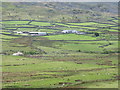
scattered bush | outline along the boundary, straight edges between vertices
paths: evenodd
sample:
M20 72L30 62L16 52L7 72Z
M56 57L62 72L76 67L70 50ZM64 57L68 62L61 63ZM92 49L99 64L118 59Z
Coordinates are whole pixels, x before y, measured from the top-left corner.
M77 50L77 52L81 52L81 50Z

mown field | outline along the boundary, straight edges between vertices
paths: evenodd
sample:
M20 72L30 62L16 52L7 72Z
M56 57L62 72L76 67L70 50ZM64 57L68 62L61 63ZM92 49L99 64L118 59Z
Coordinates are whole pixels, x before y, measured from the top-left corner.
M118 35L119 31L117 27L117 21L112 19L112 23L104 23L94 22L68 23L64 23L56 22L52 23L44 21L9 21L5 21L1 22L2 26L1 38L2 42L2 65L3 79L3 83L2 87L5 88L118 88L118 56L120 51L118 51ZM64 34L44 36L31 36L16 34L12 33L12 31L40 31L44 32L53 33L63 30L74 30L87 32L91 32L92 34L79 35L75 34ZM18 51L23 52L24 56L14 56L11 54L18 52ZM100 34L97 38L94 34L96 32Z

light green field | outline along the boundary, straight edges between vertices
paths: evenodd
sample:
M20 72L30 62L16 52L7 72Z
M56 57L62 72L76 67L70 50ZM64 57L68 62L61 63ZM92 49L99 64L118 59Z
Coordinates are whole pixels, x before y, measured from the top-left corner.
M9 30L12 29L18 29L15 27L11 27L13 28L4 28Z
M33 28L18 28L17 31L29 31L27 32L31 31L35 31L37 29Z
M84 35L80 35L70 34L66 34L68 35L62 34L64 35L60 35L48 36L44 36L51 40L96 40L96 38L94 37Z
M107 27L114 26L116 25L104 24L98 24L97 27Z
M31 22L30 24L34 25L43 26L51 26L51 24L47 22Z
M11 81L9 82L5 82L7 83L2 86L5 87L10 87L10 86L18 88L21 87L27 87L31 88L36 87L43 87L43 88L47 87L51 88L60 87L64 87L68 86L70 87L71 85L66 84L63 86L58 82L67 82L72 83L72 85L73 86L75 86L81 82L85 81L102 80L110 79L116 74L117 76L117 74L116 70L111 68L113 66L101 65L103 66L94 64L76 64L75 62L63 61L52 61L46 60L45 59L46 58L36 58L38 59L16 56L3 56L3 58L5 61L4 60L3 65L12 65L10 66L3 66L3 71L4 71L3 75L5 76L9 76L11 78L5 78L4 81ZM84 85L86 87L87 84L88 83L80 85L80 86ZM75 80L80 80L82 81L75 82ZM93 70L91 69L95 69L94 71L89 71L89 70ZM9 71L9 74L5 74L5 72L8 73ZM116 86L118 85L114 83L115 87ZM100 71L96 69L102 69ZM19 66L14 66L14 65L18 65ZM88 71L86 72L87 69ZM10 60L11 58L11 62ZM60 60L60 57L59 58ZM32 68L33 67L35 68ZM24 69L25 68L27 69ZM64 76L65 75L67 76ZM15 76L17 77L14 77ZM27 81L24 81L25 80Z
M3 21L2 24L26 24L30 21Z
M111 29L108 31L115 32L120 32L117 30Z
M3 35L0 34L0 36L4 39L8 39L17 38L19 37L15 36Z
M118 20L111 20L113 21L117 23L118 23Z
M101 34L103 33L105 29L100 30L100 28L98 27L94 27L94 25L99 25L93 22L87 23L89 22L85 22L83 23L79 23L83 26L75 26L72 24L79 24L77 23L72 23L68 25L61 23L55 23L61 25L61 27L54 26L54 27L54 28L62 30L67 30L72 29L70 30L86 31L94 29L95 31L90 31L96 33L94 32L100 33L100 36L94 38L94 34L87 34L83 35L69 34L51 35L47 36L36 36L32 37L28 36L15 36L16 34L13 35L9 32L2 32L5 34L10 34L8 35L1 35L3 53L2 57L3 61L2 60L3 83L2 87L5 88L67 88L65 87L72 88L104 88L102 87L110 88L114 88L118 87L117 77L118 75L118 52L117 54L118 47L117 34ZM35 31L37 30L43 32L54 32L59 30L43 28L38 29L37 27L33 28L19 28L15 31ZM9 30L18 27L32 27L32 25L14 25L15 22L8 22L4 22L5 27ZM29 24L31 24L41 26L53 26L50 23L44 22L33 22ZM13 56L12 54L17 52L20 51L24 53L24 56ZM106 29L106 32L109 31L113 32L118 30L110 29ZM20 21L22 22L16 22L18 24L28 23L24 22ZM108 26L111 24L100 24L104 26ZM91 25L91 27L82 27L85 25ZM78 29L80 28L85 28L83 29ZM111 43L111 45L107 44ZM103 39L104 37L104 40L100 40ZM68 27L63 27L66 26ZM7 30L2 30L5 31ZM114 39L116 40L111 40ZM109 46L104 46L107 45ZM104 47L99 47L102 46ZM110 81L105 81L108 80Z
M59 25L63 26L70 27L70 25L68 25L61 23L55 23L55 25Z
M63 46L60 48L71 50L79 50L84 52L85 51L91 51L100 52L104 49L103 48L99 48L99 46L95 44L67 44Z
M69 23L67 24L76 25L95 25L99 23L92 22L88 22L86 23Z

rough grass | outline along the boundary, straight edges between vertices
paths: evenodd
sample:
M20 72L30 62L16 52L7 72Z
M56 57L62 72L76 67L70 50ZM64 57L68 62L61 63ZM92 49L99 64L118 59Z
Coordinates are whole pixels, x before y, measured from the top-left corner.
M67 45L63 45L61 48L69 50L76 50L76 51L80 50L80 52L83 51L83 52L86 51L91 52L89 51L98 52L102 52L103 50L103 48L99 48L99 45L93 44L65 44Z
M3 88L55 88L59 87L63 88L67 87L72 88L79 88L83 87L88 88L100 88L104 87L108 88L117 87L116 75L117 77L118 75L118 66L117 68L118 62L118 55L115 53L101 54L104 50L109 51L114 51L116 52L118 48L118 42L116 41L110 41L110 37L110 35L106 34L100 34L100 36L96 38L89 34L85 35L67 34L60 34L62 35L41 36L31 37L21 36L21 37L10 35L1 35L2 37L3 42L2 43L4 52L8 52L11 54L9 55L3 55L2 70L3 68ZM101 25L92 22L88 23L84 22L86 23L80 23L82 26L76 26L72 24L79 24L77 23L72 23L69 25L61 23L55 23L62 26L57 28L57 24L54 28L65 30L69 29L68 27L74 26L71 29L77 28L78 31L82 31L81 30L85 31L87 29L96 29L93 27L95 24L99 26ZM45 54L40 54L21 56L12 56L13 53L19 51L38 51L40 50L44 51L47 53ZM19 25L15 26L14 24L26 24L29 22L25 22L19 21L21 22L4 22L5 27L13 27L11 28L6 28L10 30L15 27L25 27L23 26L30 27L34 25ZM39 26L52 26L50 23L46 22L33 22L29 24L33 24ZM27 30L35 31L36 28L32 29L24 28L17 28L21 31L29 31ZM51 29L43 28L45 29L39 29L40 31L53 32L55 31ZM77 27L81 28L84 26L82 25L89 25L92 27L85 27L85 29L78 29ZM101 39L103 38L108 39L109 41L104 40L100 41L93 41L97 39ZM102 48L98 46L103 46L109 44L109 42L112 43L113 44L104 47ZM101 24L102 27L106 26L110 26L110 24ZM112 39L118 37L113 34ZM97 30L99 31L94 31L97 32L102 32L105 30ZM4 34L8 34L8 32L4 32ZM101 52L99 53L91 53L93 52ZM113 83L112 80L113 80L115 81ZM83 41L79 41L79 40L83 40ZM106 81L106 80L110 80L110 81ZM108 28L107 31L109 31Z
M3 56L4 60L3 65L12 65L10 66L3 66L3 74L4 80L3 87L18 87L16 88L23 87L27 87L31 88L38 87L44 88L48 87L49 88L64 87L68 86L71 87L71 84L66 84L63 86L64 85L58 83L62 82L65 82L72 83L72 86L76 86L76 84L78 84L85 81L85 82L88 81L92 82L94 80L105 80L113 78L114 80L113 76L117 75L117 69L112 68L110 68L114 66L102 65L98 65L94 63L92 63L90 64L88 60L86 64L81 61L84 64L78 64L73 61L74 62L68 61L53 61L53 59L46 60L45 59L46 58L40 58L34 59L26 57L16 56ZM82 86L89 87L87 82L83 84L79 86ZM79 58L79 60L77 61L79 61L83 58ZM62 57L58 57L59 59ZM87 54L82 54L85 55ZM17 65L19 66L14 66ZM8 77L10 78L5 78ZM25 60L22 60L23 59ZM79 81L76 81L77 80Z

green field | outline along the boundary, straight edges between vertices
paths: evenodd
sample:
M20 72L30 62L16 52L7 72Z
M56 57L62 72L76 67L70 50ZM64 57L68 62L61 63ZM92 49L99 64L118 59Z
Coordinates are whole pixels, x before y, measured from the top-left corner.
M88 22L86 23L69 23L67 24L76 25L85 25L83 26L90 25L95 25L99 23L92 22Z
M0 22L3 24L26 24L30 21L2 21L4 22Z
M5 29L3 29L1 33L2 47L2 61L3 84L2 87L5 88L104 88L102 87L109 88L117 88L118 86L118 78L117 80L118 72L118 58L117 58L119 54L118 49L118 40L117 35L119 34L116 34L118 30L114 30L117 27L112 28L112 24L100 24L92 22L74 23L62 24L64 23L55 23L55 25L52 25L48 22L38 22L34 21L29 24L27 23L30 21L15 21L17 22L11 21L5 21L1 24L3 24ZM76 30L80 31L93 32L93 34L78 35L76 34L60 34L45 36L26 36L14 34L10 32L13 29L17 29L13 31L38 31L51 33L55 33L56 31L69 30ZM23 55L25 56L13 56L12 54L17 52L19 51L25 54ZM99 28L99 26L102 27L106 26L110 26L112 29L103 29ZM100 34L101 35L97 37L96 38L94 34L95 32ZM45 28L39 28L33 25L41 26ZM44 27L45 26L50 26L50 28ZM98 27L96 27L93 25L98 25ZM80 26L74 26L76 25L82 25ZM87 25L91 25L88 28ZM114 33L108 33L109 31ZM21 24L25 24L26 25L21 25ZM92 30L93 28L93 31L89 31Z
M70 34L66 35L60 35L48 36L44 36L51 40L96 40L96 38L94 37L83 35L77 35L73 34Z
M34 89L67 90L96 89L109 89L114 90L119 88L118 82L120 76L118 70L119 66L119 62L118 58L120 54L119 46L120 42L118 37L120 32L119 29L118 22L120 18L118 14L118 2L60 2L56 2L57 0L53 2L46 1L44 2L6 2L7 0L3 0L2 5L0 7L2 14L1 20L0 22L1 26L0 37L1 48L0 57L2 57L2 62L1 66L2 70L2 88L7 90L12 89L10 90L23 89ZM43 36L42 31L47 34ZM69 32L63 32L66 30ZM21 53L21 55L16 55Z
M47 22L31 22L30 24L34 25L43 26L51 26L51 24Z

